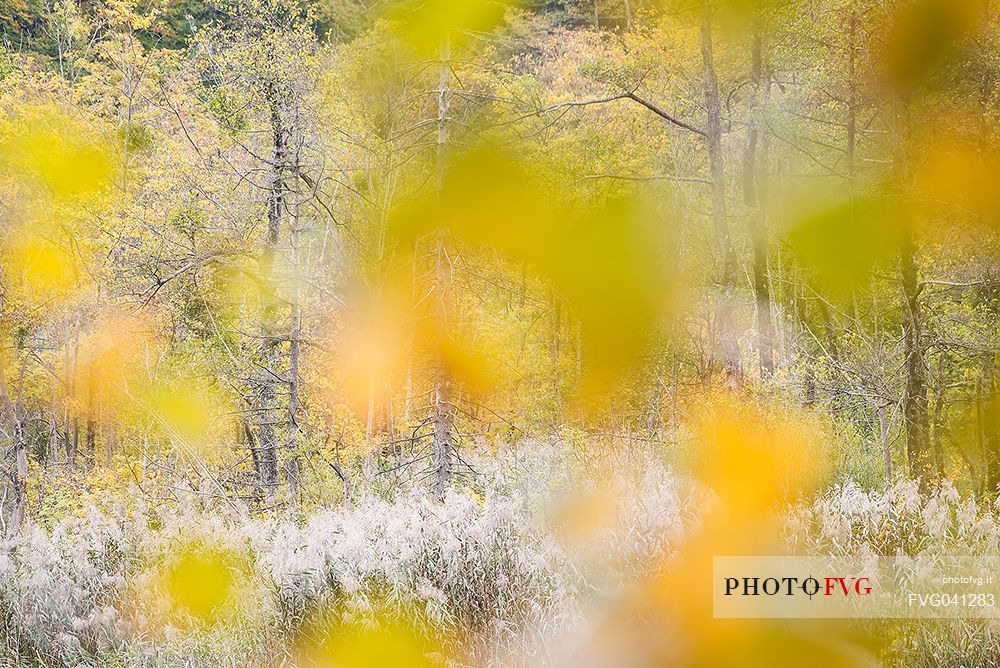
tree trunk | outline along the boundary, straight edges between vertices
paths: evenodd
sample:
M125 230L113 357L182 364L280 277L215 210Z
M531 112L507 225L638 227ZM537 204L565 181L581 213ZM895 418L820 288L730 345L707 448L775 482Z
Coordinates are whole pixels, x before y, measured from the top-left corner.
M5 420L9 426L14 463L11 473L11 478L13 495L10 520L7 526L8 534L12 535L19 531L26 515L27 505L27 481L28 471L26 426L20 400L16 405L8 394L4 355L0 354L0 407L3 411Z
M80 331L80 314L78 310L73 317L73 344L71 358L67 356L67 413L66 436L65 440L68 460L71 466L75 466L79 449L79 420L77 416L73 416L71 421L72 427L70 433L69 404L75 397L77 390L77 372L79 353Z
M299 191L299 179L295 178L293 193L295 198L292 208L291 231L290 237L293 271L289 293L291 313L289 329L288 374L287 436L285 445L287 456L285 467L286 476L291 490L297 490L300 476L300 464L297 452L300 429L299 425L301 409L300 392L301 383L300 370L302 328L302 313L299 288L301 277L301 236L301 197ZM302 156L302 135L297 133L292 167L296 175L300 173ZM296 103L294 127L300 127L298 115L299 110Z
M804 333L809 332L807 301L802 293L804 289L800 286L792 286L792 298L794 311ZM817 395L814 372L811 362L807 363L804 370L803 387L803 405L810 408L816 404ZM807 355L811 346L807 341L812 337L806 337L803 355Z
M703 18L701 28L701 47L706 108L706 124L704 130L711 180L711 206L716 238L718 258L716 310L716 328L719 346L728 383L732 386L742 383L742 365L738 338L733 320L733 304L736 275L736 258L732 247L728 225L726 205L724 159L722 148L722 126L720 94L714 63L711 4L706 0L703 9Z
M762 200L758 189L763 176L763 170L758 164L758 145L760 141L760 96L762 92L762 40L760 19L754 21L751 49L751 93L747 139L743 156L743 183L744 201L749 209L748 224L753 253L753 284L755 300L755 319L760 370L762 380L773 372L773 324L771 316L771 302L768 272L767 234Z
M261 358L261 368L257 376L257 385L255 415L258 427L257 445L260 464L261 484L267 494L272 495L278 488L278 437L276 427L279 423L277 400L277 387L281 381L279 371L280 351L279 347L278 306L275 296L268 290L262 306L261 338L260 342ZM273 153L267 217L268 227L261 259L263 277L266 281L273 277L275 251L280 237L281 218L285 201L284 164L286 159L287 133L283 122L278 88L271 86L271 115L270 119Z
M27 511L27 486L28 468L26 436L24 422L16 418L12 422L13 448L15 463L13 486L14 495L11 517L7 530L12 534L18 532L23 524Z
M887 412L888 405L884 403L877 407L877 411L879 426L880 442L882 453L886 489L890 488L892 484L892 474L891 444L889 436L889 422Z
M980 437L984 467L983 482L986 492L992 496L997 494L1000 483L1000 400L998 400L993 355L988 353L984 358L983 363L982 378L978 400L982 408L979 409Z
M250 453L254 472L253 485L253 498L259 501L262 497L261 491L262 487L263 475L260 458L260 451L257 445L256 438L251 423L246 420L240 419L237 426L237 439L239 443L245 445Z
M105 457L106 465L109 467L113 466L114 454L118 446L117 439L118 438L116 424L112 422L109 426L109 429L106 437L105 450Z
M848 62L849 90L846 146L845 153L848 174L853 185L856 169L857 120L858 100L856 78L856 46L858 17L856 11L851 11L849 19L849 47Z
M923 486L929 483L933 473L928 436L929 429L926 375L915 251L910 231L904 228L900 245L900 271L904 305L904 349L906 374L903 412L906 428L907 457L911 476L920 479Z
M70 463L75 466L77 459L77 455L79 451L79 435L80 431L79 426L79 417L74 416L72 422L72 431Z
M49 434L49 441L48 445L47 458L54 462L56 461L59 453L60 440L59 419L59 411L57 407L57 401L55 387L54 384L50 392L50 398L48 414Z
M930 422L929 440L933 454L935 471L939 478L944 478L946 465L942 439L942 434L946 393L947 355L939 354L938 361L932 414Z
M552 296L553 304L553 329L551 351L553 394L555 402L553 415L554 421L554 427L558 428L562 421L562 381L560 369L560 358L561 354L560 343L560 338L562 323L560 298L553 292Z
M91 398L88 404L86 423L86 434L85 438L86 448L87 466L91 468L96 467L96 443L97 421L95 416L93 399Z
M453 449L453 411L451 377L442 353L435 362L432 419L434 430L432 449L433 494L441 500L451 483ZM442 44L439 71L437 134L438 185L440 190L443 185L447 146L449 138L449 118L451 98L450 89L450 40L446 38ZM434 281L435 303L440 330L439 336L447 336L447 328L450 293L450 269L446 255L445 231L441 231L436 239ZM438 347L444 347L441 341Z

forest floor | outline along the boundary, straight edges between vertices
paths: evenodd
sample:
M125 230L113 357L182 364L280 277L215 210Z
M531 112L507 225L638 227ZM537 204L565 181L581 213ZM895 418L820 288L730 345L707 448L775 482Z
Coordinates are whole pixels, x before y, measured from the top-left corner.
M417 487L387 495L366 494L352 502L287 517L263 517L200 497L178 507L146 505L140 496L123 497L113 511L62 519L49 528L31 526L4 543L0 558L3 655L10 666L175 666L382 665L569 666L684 665L692 655L709 659L709 665L736 665L730 651L740 651L739 665L769 665L777 636L788 666L813 655L824 665L995 666L1000 652L995 623L893 621L811 624L763 622L712 630L712 621L700 618L685 577L706 548L705 540L726 517L717 510L726 501L649 449L633 452L607 475L565 445L534 443L506 453L475 458L478 485L450 492L441 503ZM994 508L945 484L927 492L902 479L886 491L866 490L846 479L785 506L773 528L756 528L759 538L792 553L997 555L1000 519Z

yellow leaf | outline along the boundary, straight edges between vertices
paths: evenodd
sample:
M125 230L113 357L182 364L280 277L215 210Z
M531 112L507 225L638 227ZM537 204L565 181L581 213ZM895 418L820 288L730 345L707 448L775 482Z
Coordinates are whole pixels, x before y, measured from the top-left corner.
M234 589L233 565L230 558L223 552L212 549L199 549L193 546L188 546L165 567L165 590L170 598L172 610L178 614L188 614L202 621L210 621L230 598Z
M312 668L426 668L435 665L430 656L432 649L415 629L410 626L389 621L383 621L370 628L359 624L347 626L335 626L329 629L322 640L303 652L304 658L303 665Z
M490 31L502 21L507 7L513 4L510 0L412 0L400 4L390 16L400 23L402 37L420 52L436 52L447 39L451 39L453 47L456 41L467 39L469 33Z
M192 386L162 387L153 394L151 410L160 421L169 434L180 437L187 444L196 445L204 441L211 425L211 416L210 409L212 402L210 398Z
M793 206L786 214L791 223L789 238L796 257L811 274L818 288L826 292L828 296L841 298L868 284L872 271L880 260L891 257L896 250L903 219L899 211L877 196L864 195L853 198L826 197L813 191L807 201Z
M979 0L917 0L900 4L892 19L879 60L888 79L897 86L908 88L915 86L925 79L953 50L960 38L974 30L985 14L983 3Z
M50 240L36 236L26 231L18 231L7 249L7 262L10 266L15 282L29 299L41 301L65 295L75 283L74 260L68 249Z

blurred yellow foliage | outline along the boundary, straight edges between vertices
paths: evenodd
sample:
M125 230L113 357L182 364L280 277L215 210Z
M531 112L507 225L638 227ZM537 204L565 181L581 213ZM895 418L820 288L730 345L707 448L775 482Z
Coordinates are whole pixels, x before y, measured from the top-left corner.
M232 558L223 552L212 549L199 549L195 547L188 547L175 556L165 567L165 590L170 599L173 611L177 614L188 614L202 621L209 621L227 601L233 592L234 582Z
M273 304L278 301L278 282L272 274L271 268L264 266L263 262L243 257L229 258L225 263L213 265L211 275L211 283L218 298L225 306L244 305L251 307Z
M57 198L71 198L95 193L103 188L113 176L113 165L111 149L101 137L82 121L79 115L69 115L55 105L22 105L11 122L0 130L0 165L16 178L29 181L47 195Z
M36 231L25 229L16 229L4 250L5 271L24 298L35 303L43 303L68 296L77 283L76 264L71 250L61 243L39 235Z
M586 545L603 537L614 525L618 517L618 509L624 492L611 484L607 484L596 489L577 494L560 504L552 514L552 523L556 531L567 544L577 546Z
M953 50L960 38L973 32L981 23L986 15L986 4L981 0L916 0L912 2L902 3L892 16L883 47L877 55L881 70L889 82L899 89L909 89L921 83Z
M640 199L614 199L582 212L563 206L534 179L531 170L514 157L496 149L478 147L456 157L445 174L440 195L395 212L389 228L403 248L412 248L418 239L444 232L452 242L500 253L532 267L568 304L579 321L587 371L582 394L586 398L595 398L619 379L619 374L635 361L650 334L666 313L677 310L679 302L675 280L660 260L665 242L661 225L651 209ZM461 339L432 321L425 333L436 340L455 365L471 373L481 368L468 349L450 343ZM426 291L417 291L415 299L422 300Z
M820 420L803 410L788 410L751 396L719 393L707 397L693 412L695 472L717 497L692 538L647 579L616 602L594 639L595 650L611 657L620 652L623 662L634 659L634 665L746 667L784 665L837 666L875 666L868 650L845 635L844 627L834 622L773 624L767 620L714 619L712 604L712 559L719 555L775 554L779 549L780 515L788 502L822 484L827 473L824 445L828 441ZM637 617L655 620L656 634L638 632L626 622Z
M81 396L99 399L106 408L119 409L128 387L137 377L154 341L149 322L138 313L112 312L101 317L93 327L80 338L79 342L67 342L65 346L72 346L75 359L72 363L78 375Z
M872 272L880 261L893 257L898 247L900 230L906 222L899 206L890 205L887 200L876 193L863 193L853 196L847 193L828 192L812 187L804 196L788 198L780 215L788 228L788 237L796 257L814 280L816 287L832 298L844 298L870 282Z
M80 289L81 269L81 243L73 238L72 225L84 199L103 196L114 171L110 146L78 115L71 115L54 105L24 105L19 106L16 113L0 122L0 173L2 184L16 194L9 230L2 249L5 270L21 298L30 303L64 302Z
M962 212L995 228L1000 222L1000 190L995 186L1000 173L1000 153L995 136L988 132L975 132L981 126L958 110L949 110L948 115L954 118L948 123L940 122L937 113L932 122L922 123L915 128L907 149L913 164L913 206L915 214L931 214L945 207ZM946 235L948 227L939 225Z
M171 432L175 433L188 442L196 442L202 440L207 433L210 425L210 416L205 401L206 397L196 395L194 389L183 388L162 388L153 395L153 411L156 415Z
M432 656L439 655L414 626L386 619L369 624L356 623L331 625L320 632L317 640L305 643L300 652L302 668L429 668L442 662L432 660Z
M96 146L68 142L67 138L53 132L29 133L26 139L25 153L37 168L38 174L53 194L63 198L95 191L107 180L111 172L109 158L106 152Z
M188 538L178 536L149 568L134 574L129 583L132 594L126 617L134 626L135 632L156 637L176 632L233 633L244 625L261 623L260 615L267 614L266 591L255 576L247 555L240 550L214 542L210 537L200 536Z
M207 460L218 455L217 444L232 434L232 404L228 395L208 379L200 376L196 370L164 369L152 377L147 376L136 382L134 388L130 388L128 395L131 400L126 413L129 418L153 427L153 432L165 438L182 453L195 455L202 460Z
M407 355L414 327L414 306L407 287L401 281L386 281L379 294L375 294L370 290L358 289L350 311L346 317L340 342L339 353L343 363L342 371L347 397L358 413L362 415L371 388L400 377Z
M407 0L396 5L389 13L389 17L398 22L402 37L418 51L435 53L448 39L453 44L467 40L471 34L492 30L503 20L506 8L517 4L512 0Z
M719 511L735 518L750 530L760 530L758 520L780 510L799 495L815 490L825 479L827 462L824 448L828 438L817 418L804 409L790 410L738 395L720 394L708 397L695 411L695 469L699 478L715 492L721 504Z

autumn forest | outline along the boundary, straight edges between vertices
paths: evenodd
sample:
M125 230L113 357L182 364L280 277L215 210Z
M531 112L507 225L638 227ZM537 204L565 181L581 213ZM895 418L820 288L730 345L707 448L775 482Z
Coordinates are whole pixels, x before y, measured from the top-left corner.
M980 0L0 0L0 666L800 666L1000 666L997 617L722 623L712 611L712 557L724 554L814 554L850 557L1000 556L1000 7Z

